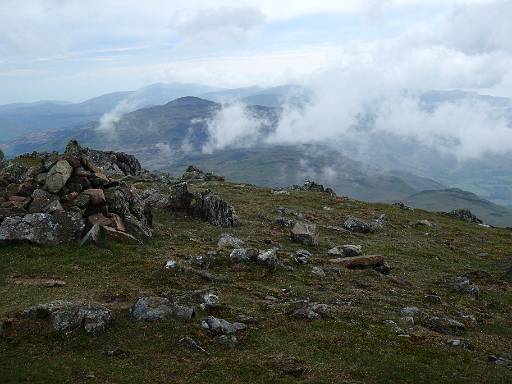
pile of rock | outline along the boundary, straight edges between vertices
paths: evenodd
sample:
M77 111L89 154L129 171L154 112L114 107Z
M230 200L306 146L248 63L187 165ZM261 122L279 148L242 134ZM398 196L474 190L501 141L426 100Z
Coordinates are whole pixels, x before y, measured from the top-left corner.
M198 193L192 193L188 191L188 186L186 182L175 185L172 195L169 200L169 204L168 208L172 211L177 212L182 212L194 217L202 219L213 225L220 226L237 226L239 221L234 208L216 194L209 190Z
M68 145L68 153L63 155L53 154L30 155L32 167L8 166L0 175L0 241L28 242L36 244L53 244L80 240L86 228L93 230L85 237L94 241L98 239L100 231L117 240L143 241L151 238L151 212L131 186L111 179L87 154L94 154L104 162L109 155L115 158L109 169L118 169L123 175L127 172L138 172L140 167L137 160L128 155L88 150L82 150L75 141ZM14 160L13 164L26 162L26 158ZM24 168L24 172L19 172L19 168ZM17 170L14 175L10 170Z

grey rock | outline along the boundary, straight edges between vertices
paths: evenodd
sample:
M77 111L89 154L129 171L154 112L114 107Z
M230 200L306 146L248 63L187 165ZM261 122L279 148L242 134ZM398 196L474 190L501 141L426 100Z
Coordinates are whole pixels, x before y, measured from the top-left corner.
M302 249L296 251L294 260L295 260L296 263L301 264L307 264L311 257L312 256L310 252L306 250Z
M402 308L401 313L404 316L411 316L413 317L420 312L419 308L412 306L408 307L406 307Z
M94 245L98 245L100 243L101 233L101 229L100 225L96 224L92 226L92 227L83 238L80 243L80 246Z
M338 246L333 248L328 251L328 255L333 256L348 257L352 257L359 256L363 255L362 246L360 245L341 245L343 246Z
M452 291L455 292L467 294L475 297L479 296L480 292L480 288L475 284L471 283L468 277L462 276L458 276L450 280L449 285Z
M445 214L447 215L457 219L462 220L468 223L479 224L483 224L483 221L477 217L468 209L457 209L447 213Z
M235 249L231 252L230 257L231 260L238 262L245 262L250 260L247 250L240 248L239 249Z
M352 216L348 216L350 217L347 217L343 224L343 227L348 230L352 232L361 233L368 233L372 232L372 229L370 225L366 222L358 218Z
M425 295L424 299L426 303L427 302L433 304L441 304L443 303L442 299L439 295L433 294L427 294L429 295Z
M216 337L217 342L226 347L233 349L238 345L238 340L235 335L221 335Z
M420 220L416 222L415 223L414 225L418 227L434 227L435 225L431 221L427 220Z
M234 248L238 249L243 247L244 245L244 241L235 237L231 234L223 233L220 237L217 244L218 248Z
M22 217L8 217L0 224L0 241L25 242L41 245L47 245L74 241L78 240L81 232L84 228L85 224L80 214L73 212L58 212L54 215L41 213L29 214Z
M311 269L311 273L319 277L325 277L326 275L323 269L319 267L316 266Z
M323 318L325 319L331 317L331 311L330 306L326 304L310 303L306 303L305 305L297 309L292 312L292 317L302 319L315 320Z
M440 317L439 316L435 316L428 319L426 326L430 329L439 333L448 334L457 334L465 330L466 328L464 324L458 321L444 316Z
M57 193L64 187L71 176L73 169L69 163L65 160L59 160L50 170L46 178L46 183L45 187L49 192L53 193Z
M276 269L278 264L278 260L276 255L277 251L275 248L273 249L267 250L259 253L256 257L256 261L260 264L266 266L268 269L272 271Z
M131 310L132 315L135 319L140 320L152 321L161 320L171 315L173 311L172 307L172 303L166 298L158 297L143 297L138 300L134 305Z
M247 326L245 324L236 322L235 323L231 323L223 319L220 319L212 316L208 316L205 320L203 320L201 324L203 328L207 329L216 334L233 334L241 330L245 330Z
M197 205L194 206L194 212L195 216L202 218L213 225L220 226L238 226L239 221L234 208L225 201L211 191L208 190L201 193L197 202Z
M49 319L54 330L60 332L65 332L72 331L76 329L84 329L86 333L94 335L104 332L113 321L112 311L104 307L96 305L87 305L75 302L62 300L58 300L49 303L36 305L25 310L21 313L21 317L37 320Z
M406 328L405 329L414 327L415 324L414 319L412 316L407 316L400 318L399 323L402 328Z
M314 246L318 245L319 233L316 225L304 222L296 222L291 231L291 236L292 240L298 243Z

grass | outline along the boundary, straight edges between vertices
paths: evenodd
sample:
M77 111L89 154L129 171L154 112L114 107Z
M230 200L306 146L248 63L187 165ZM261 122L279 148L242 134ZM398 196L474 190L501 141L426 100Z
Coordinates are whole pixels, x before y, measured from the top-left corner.
M289 383L438 383L504 383L512 381L512 370L488 363L488 355L512 351L512 294L510 282L504 280L504 266L512 259L512 231L488 229L420 210L405 211L389 206L332 198L320 193L294 192L288 196L272 195L270 190L245 185L212 182L192 185L197 190L212 188L234 205L243 223L235 229L214 227L190 218L163 212L155 212L155 236L151 243L143 246L109 244L107 249L72 247L0 246L0 318L14 318L17 312L31 305L56 299L74 299L100 303L114 310L115 324L104 334L93 338L79 332L56 334L47 324L15 319L4 337L0 338L0 383L189 383L266 383L270 382ZM204 312L187 324L170 319L156 323L137 322L130 317L129 308L139 296L184 292L215 286L226 308L215 315L233 321L240 312L254 316L260 321L239 335L240 344L234 351L220 345L199 324ZM164 270L163 266L169 258L184 260L189 256L201 255L215 249L218 235L227 231L245 240L248 246L265 249L264 239L271 239L281 244L279 260L295 267L292 273L281 268L272 274L259 265L229 263L226 252L220 252L210 269L211 273L227 277L226 281L210 282L192 274ZM288 231L274 224L275 208L284 206L304 213L309 220L323 225L340 226L344 216L354 215L368 220L384 212L391 219L384 231L368 236L322 229L320 245L310 249L314 256L309 265L298 266L288 261L291 253L303 247L290 241ZM351 243L362 244L367 254L384 254L397 279L389 279L371 271L333 270L324 254L331 246ZM438 334L421 327L423 316L442 314L458 319L463 315L474 315L478 321L461 336L469 348L453 348L445 345L450 336ZM288 300L305 298L333 304L336 300L352 301L352 306L333 305L333 319L310 322L290 319L286 314ZM383 324L386 319L398 320L400 309L412 305L422 308L418 329L410 339L400 338ZM478 299L451 292L445 283L448 278L476 270L488 272L490 276L478 281L482 293ZM65 287L45 288L14 284L13 279L52 277L66 280ZM178 341L188 335L200 342L209 354L192 350ZM426 304L422 298L433 290L443 298L443 304ZM119 345L127 355L106 358L104 351ZM438 225L433 228L419 228L411 224L420 219L429 219ZM322 280L310 273L312 265L323 267L327 274ZM288 375L283 367L291 366L304 369L301 376ZM264 299L272 295L279 300L272 304Z

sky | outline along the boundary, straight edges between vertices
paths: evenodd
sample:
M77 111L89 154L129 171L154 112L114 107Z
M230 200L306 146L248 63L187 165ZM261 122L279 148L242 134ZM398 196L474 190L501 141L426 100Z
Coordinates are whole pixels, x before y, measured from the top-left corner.
M223 87L258 85L268 86L289 83L320 85L336 78L335 86L354 85L354 78L362 81L361 93L374 86L379 88L464 89L493 95L512 96L512 1L482 0L278 0L185 0L1 0L0 5L0 104L41 100L81 101L108 92L136 89L157 82L191 82Z

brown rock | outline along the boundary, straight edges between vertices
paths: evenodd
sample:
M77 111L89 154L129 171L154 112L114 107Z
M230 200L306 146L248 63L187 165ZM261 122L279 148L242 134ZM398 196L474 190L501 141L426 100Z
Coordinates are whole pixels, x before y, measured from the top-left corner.
M106 203L106 201L104 193L102 189L89 189L82 192L85 194L89 196L90 198L90 202L94 205L98 205Z
M362 256L343 258L331 259L330 262L334 264L340 264L350 269L358 269L373 268L383 266L385 262L384 257L380 255L371 255L367 256Z
M115 214L110 214L110 218L112 222L112 226L116 229L120 231L125 232L126 230L123 220L119 215Z
M143 243L142 242L138 240L133 236L125 232L122 232L110 227L103 227L103 231L107 240L117 242L123 243L131 245L140 245Z
M90 215L88 218L88 222L93 226L97 224L101 226L112 226L113 222L114 221L110 218L105 217L103 214L99 213L98 214Z

